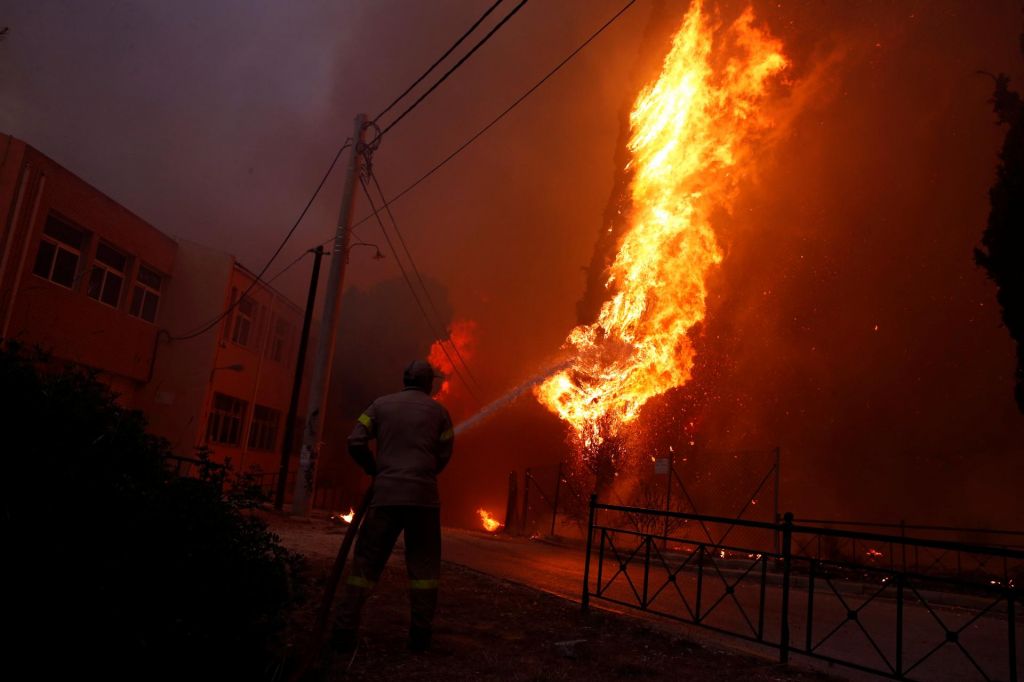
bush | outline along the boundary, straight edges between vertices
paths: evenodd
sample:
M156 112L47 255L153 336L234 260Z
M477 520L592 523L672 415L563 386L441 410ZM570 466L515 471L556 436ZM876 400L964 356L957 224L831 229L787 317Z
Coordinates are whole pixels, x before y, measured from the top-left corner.
M44 358L9 343L0 349L0 426L7 445L3 481L2 519L8 544L5 609L6 632L20 633L14 651L44 678L60 669L76 670L77 676L217 679L264 679L275 658L286 609L293 598L299 559L283 548L261 519L248 512L253 500L232 488L223 495L219 472L192 479L170 477L163 464L169 452L167 442L147 434L142 414L119 407L110 391L89 372L55 367Z

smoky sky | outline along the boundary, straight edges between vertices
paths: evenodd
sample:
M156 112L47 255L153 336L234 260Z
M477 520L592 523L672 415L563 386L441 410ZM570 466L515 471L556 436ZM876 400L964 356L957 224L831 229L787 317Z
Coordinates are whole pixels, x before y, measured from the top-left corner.
M757 19L782 39L791 61L788 119L758 157L755 176L715 224L726 258L710 282L709 317L695 337L700 356L693 385L656 401L648 408L651 451L671 445L726 451L783 448L783 505L800 514L1011 525L1020 516L1024 422L1012 402L1013 353L989 283L973 263L1002 136L987 101L993 84L975 71L1008 72L1018 91L1024 84L1018 38L1023 16L1018 2L806 2L753 2ZM300 210L359 112L375 114L480 15L489 2L5 2L0 21L11 29L0 47L0 129L26 140L164 231L229 251L257 270ZM573 324L622 160L621 122L641 83L654 79L661 45L689 6L684 2L641 0L619 22L472 147L393 207L413 254L453 318L477 320L479 337L474 370L490 399L549 362ZM373 164L386 193L394 195L492 118L622 6L618 0L532 1L451 79L384 140ZM565 452L563 428L527 398L460 440L444 485L453 501L450 519L468 518L478 503L501 509L509 469L554 462ZM380 302L340 325L339 347L382 371L336 381L333 391L361 396L395 390L397 352L426 352L418 311L394 298L401 294L394 257L374 261L367 249L353 251L346 283L350 300ZM335 173L282 257L282 265L332 233L340 199L341 173ZM297 301L303 301L308 259L276 282ZM417 331L376 353L371 328ZM707 0L709 10L728 23L745 3ZM374 222L358 227L357 238L386 247ZM325 456L344 460L340 442L327 442ZM366 200L358 196L356 218L367 214ZM339 414L356 403L337 397ZM375 325L374 315L404 324Z

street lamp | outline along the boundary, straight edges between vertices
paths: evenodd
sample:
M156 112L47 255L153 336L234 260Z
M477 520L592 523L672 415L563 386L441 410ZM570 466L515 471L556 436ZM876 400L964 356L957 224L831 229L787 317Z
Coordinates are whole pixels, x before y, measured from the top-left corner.
M349 245L346 255L346 261L347 261L353 249L358 246L365 246L375 248L375 254L371 257L375 260L381 260L385 258L385 256L376 244L364 242L354 242Z

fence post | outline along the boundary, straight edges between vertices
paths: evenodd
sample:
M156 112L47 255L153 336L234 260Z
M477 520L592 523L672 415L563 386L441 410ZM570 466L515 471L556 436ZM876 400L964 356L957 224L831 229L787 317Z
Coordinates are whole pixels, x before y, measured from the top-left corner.
M523 500L522 504L521 531L523 535L527 535L527 529L529 509L529 492L531 477L530 469L528 467L524 473Z
M556 524L558 509L562 473L561 460L559 462L556 473L556 483L552 508L552 516L550 534L551 536L555 536Z
M901 677L903 676L903 628L904 588L904 580L905 576L902 572L896 575L897 586L896 605L896 649L895 654L896 670L896 674Z
M1014 587L1007 588L1007 610L1009 657L1009 678L1010 682L1017 682L1018 678L1017 670L1015 621L1016 617L1015 610L1015 604L1016 596Z
M793 517L792 512L786 512L783 519L782 530L782 547L783 571L780 640L780 662L784 664L788 663L790 635L789 628L790 574L791 576L791 552Z
M514 535L518 527L517 510L518 492L517 475L516 471L509 472L509 479L507 501L505 517L505 532Z
M905 538L906 536L905 521L901 519L900 524L901 538L904 540L901 544L902 566L902 572L906 573L907 569L906 560L906 549Z
M775 475L774 498L774 517L775 523L779 523L780 516L779 507L780 491L779 493L780 483L780 466L781 450L779 446L775 447L775 458L774 471ZM777 529L774 534L774 549L777 554L779 551L779 533Z
M586 546L586 551L581 606L583 611L587 612L589 608L589 583L590 559L592 548L592 541L597 497L596 493L592 493L589 502L588 530Z
M674 453L670 450L668 458L669 465L667 474L666 501L665 512L671 512L671 506L672 479L674 471ZM666 513L663 526L664 536L662 542L662 551L667 552L668 548L669 518Z

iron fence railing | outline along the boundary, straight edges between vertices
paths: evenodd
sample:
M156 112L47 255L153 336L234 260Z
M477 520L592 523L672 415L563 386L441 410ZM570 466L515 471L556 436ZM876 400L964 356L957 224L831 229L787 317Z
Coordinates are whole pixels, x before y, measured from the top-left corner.
M985 576L971 580L901 564L834 558L801 550L817 537L859 542L868 547L892 546L997 558L1009 566L1024 567L1024 550L795 524L790 513L776 523L604 504L590 499L582 600L584 610L596 599L662 616L777 649L783 664L794 653L896 680L1019 680L1021 673L1017 633L1021 595L1015 585L1024 574L1024 569L1007 570L1002 579ZM668 516L685 523L695 522L710 532L692 538L639 530L624 519L641 515ZM718 528L744 527L748 546L726 545L712 538L722 536Z
M205 459L178 456L169 454L162 457L163 465L168 472L177 477L184 478L204 478L214 482L222 489L227 468L225 465Z

